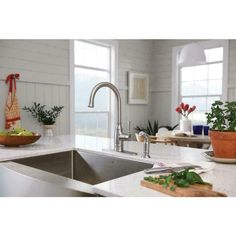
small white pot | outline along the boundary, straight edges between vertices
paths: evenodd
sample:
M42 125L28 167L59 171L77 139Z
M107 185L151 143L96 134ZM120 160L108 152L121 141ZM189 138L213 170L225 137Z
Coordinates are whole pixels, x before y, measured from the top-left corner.
M53 135L53 129L55 125L44 125L44 136L48 137L52 137Z
M191 132L192 125L191 124L191 120L187 119L181 119L180 122L180 131L183 132Z

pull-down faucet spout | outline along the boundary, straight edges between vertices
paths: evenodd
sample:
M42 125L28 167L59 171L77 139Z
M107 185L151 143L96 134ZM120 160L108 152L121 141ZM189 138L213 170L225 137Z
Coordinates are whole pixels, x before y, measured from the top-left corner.
M94 87L91 92L90 96L89 103L88 107L93 108L94 106L94 102L95 96L97 92L100 88L107 87L111 89L114 93L116 97L117 101L117 123L114 134L114 150L118 152L124 152L123 146L123 142L126 140L129 140L131 136L130 134L124 134L123 131L121 123L121 97L119 91L116 86L108 82L101 82L94 86Z

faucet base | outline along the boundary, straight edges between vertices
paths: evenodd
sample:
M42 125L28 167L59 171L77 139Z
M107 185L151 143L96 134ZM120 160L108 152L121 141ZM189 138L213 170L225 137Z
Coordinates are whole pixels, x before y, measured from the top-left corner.
M118 153L116 152L121 153L132 155L138 155L138 153L129 151L124 151L126 150L121 151L117 151L113 149L102 149L102 151L103 151L107 152L106 151L111 152L115 152Z
M143 154L142 153L141 158L151 158L149 154Z
M138 153L130 151L123 150L122 153L133 155L138 155Z

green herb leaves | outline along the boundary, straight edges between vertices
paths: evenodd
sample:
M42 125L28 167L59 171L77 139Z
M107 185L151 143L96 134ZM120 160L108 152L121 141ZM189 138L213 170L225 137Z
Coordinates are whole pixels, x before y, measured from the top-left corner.
M45 125L51 125L55 124L57 118L61 112L63 108L63 106L55 106L50 109L51 110L46 110L46 105L42 105L39 103L34 102L32 106L30 107L26 107L26 106L22 109L24 110L31 113L33 117L37 119L39 123L43 123Z
M211 111L207 113L205 113L207 116L207 122L211 127L212 130L227 131L235 131L236 129L236 103L235 101L231 102L227 102L223 103L222 101L216 101L212 104L211 109Z
M151 177L153 176L144 177L144 180L151 182L155 184L159 184L163 186L163 188L168 188L172 191L175 191L176 187L176 186L181 187L189 187L190 185L197 184L209 184L205 182L204 182L200 176L195 172L194 171L190 171L190 169L185 169L185 170L178 172L174 172L169 175L161 175L158 177Z

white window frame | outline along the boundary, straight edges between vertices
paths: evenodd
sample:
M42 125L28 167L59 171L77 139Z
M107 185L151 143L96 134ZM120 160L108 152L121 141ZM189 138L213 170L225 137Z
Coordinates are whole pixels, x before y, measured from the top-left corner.
M181 66L179 66L178 61L179 56L181 49L185 46L183 45L183 46L172 47L172 91L171 110L171 119L172 125L179 123L179 116L176 111L175 113L175 108L179 105L180 101L180 70ZM227 101L228 95L228 57L229 41L227 40L211 40L207 41L197 42L205 49L209 49L219 47L223 47L224 52L223 55L223 68L222 87L222 93L221 100L223 101Z
M80 41L89 42L87 43L96 44L102 46L111 47L110 62L110 82L117 86L118 82L117 80L118 76L118 41L114 40L87 40L77 39ZM74 69L76 66L74 62L74 41L77 41L75 40L70 40L69 43L69 49L70 71L70 123L70 134L76 135L75 134L75 95L74 91L75 83L74 73ZM114 96L112 96L110 91L109 113L108 120L109 124L108 125L108 129L109 135L107 136L113 137L114 130L115 124L115 114L116 110ZM81 68L84 66L78 66ZM97 113L101 113L100 111Z

